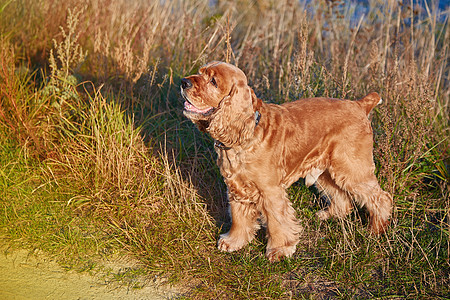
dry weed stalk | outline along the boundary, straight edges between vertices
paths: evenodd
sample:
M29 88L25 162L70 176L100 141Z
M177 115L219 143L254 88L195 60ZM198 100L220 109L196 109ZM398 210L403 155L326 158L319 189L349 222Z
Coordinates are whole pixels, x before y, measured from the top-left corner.
M43 158L46 154L45 143L45 138L47 127L44 114L46 110L46 99L40 99L41 95L37 93L36 94L30 93L26 86L31 76L26 69L26 75L18 75L15 64L16 57L13 46L3 37L0 37L0 124L7 127L13 133L12 136L19 141L29 155L33 157Z
M83 10L73 11L69 9L68 11L67 24L66 22L67 32L62 26L60 28L63 39L64 40L58 43L54 38L53 42L54 48L50 50L49 59L49 66L51 71L49 84L44 88L44 93L48 95L53 95L57 98L54 104L59 110L60 117L62 117L65 109L61 106L67 105L66 100L79 98L78 93L74 90L78 80L74 77L75 70L87 58L87 51L84 51L79 43L79 33L77 33L77 28L79 21L80 14L82 14ZM53 50L57 51L55 56Z
M80 14L82 14L82 10L73 12L70 8L68 11L67 24L67 32L62 26L60 29L63 39L59 44L54 38L53 43L60 66L59 67L53 54L53 49L50 50L50 56L51 80L64 79L68 78L69 74L73 73L73 69L85 60L87 53L83 51L81 46L78 42L79 36L77 32Z

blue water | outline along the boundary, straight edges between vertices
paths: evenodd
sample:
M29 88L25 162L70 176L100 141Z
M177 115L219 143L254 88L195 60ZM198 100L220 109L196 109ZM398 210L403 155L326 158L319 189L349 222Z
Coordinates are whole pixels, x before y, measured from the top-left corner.
M445 10L449 8L450 6L450 0L442 0L444 1L439 1L439 6L438 6L440 10Z
M363 14L367 15L367 12L369 8L369 0L351 0L350 2L355 8L355 16L353 17L358 18ZM428 7L432 12L437 7L438 12L443 12L450 9L450 0L426 0ZM425 0L401 0L405 6L411 6L411 1L414 7L419 6L423 8L421 11L423 14L427 14L425 6ZM315 0L306 0L307 3L311 3ZM443 16L444 14L440 15Z
M433 7L433 4L437 4L438 9L442 11L443 11L450 8L450 0L443 0L439 1L435 0L429 0L425 1L427 2L429 8ZM354 4L359 4L363 7L368 5L369 1L367 0L351 0L350 2ZM425 8L424 4L425 0L413 0L414 7L415 5L419 5ZM405 5L409 5L411 4L411 0L402 0L402 1ZM315 0L313 0L308 0L305 2L311 2Z
M437 13L438 19L440 21L445 21L445 20L449 14L450 8L450 0L440 0L442 1L434 0L402 0L404 9L411 6L411 2L416 11L417 7L422 7L418 11L422 18L427 17L428 15L425 4L425 1L429 8L431 13ZM337 9L343 11L349 12L350 14L351 26L353 27L357 25L360 18L363 15L367 17L370 7L369 0L351 0L341 2ZM298 0L302 3L304 1L307 11L314 15L316 13L314 6L315 0ZM410 21L407 17L403 20L407 25ZM414 18L418 17L416 14ZM386 6L388 1L386 0Z
M427 12L425 2L426 1L427 5L431 12L437 12L440 20L443 21L448 13L446 15L445 11L450 11L450 0L406 0L402 0L404 9L411 6L411 1L414 8L420 7L422 8L418 10L422 16L427 16ZM351 26L355 26L361 16L363 15L367 16L370 6L370 0L352 0L348 1L339 2L340 4L337 9L340 10L351 12L352 22ZM315 0L299 0L300 3L306 3L306 8L310 13L315 14L314 3L315 5ZM387 0L385 2L387 6ZM406 19L405 22L409 22Z

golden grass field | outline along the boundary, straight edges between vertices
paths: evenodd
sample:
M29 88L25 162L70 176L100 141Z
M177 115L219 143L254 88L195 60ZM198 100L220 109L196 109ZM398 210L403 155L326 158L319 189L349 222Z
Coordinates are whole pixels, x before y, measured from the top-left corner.
M65 268L83 271L95 269L99 259L115 254L130 256L139 261L138 273L161 277L188 290L179 297L196 299L373 298L427 298L448 299L450 292L450 221L449 176L450 38L449 11L438 10L435 5L412 1L369 0L362 15L357 4L344 1L243 0L237 1L50 0L46 1L0 1L0 226L3 239L13 247L42 250L56 258ZM211 60L226 60L243 69L258 97L268 102L281 103L301 98L319 96L356 99L372 91L378 92L384 101L371 115L374 137L374 156L380 185L394 196L394 218L386 234L379 238L371 236L365 225L367 219L364 210L356 211L348 220L320 222L313 214L320 209L320 196L300 182L289 189L289 195L305 228L302 240L293 258L271 265L264 257L265 238L263 230L256 240L242 250L229 255L216 250L217 237L231 225L226 213L225 187L215 164L216 157L211 139L197 130L183 115L179 91L180 79L197 71L200 66ZM117 278L131 283L134 272Z

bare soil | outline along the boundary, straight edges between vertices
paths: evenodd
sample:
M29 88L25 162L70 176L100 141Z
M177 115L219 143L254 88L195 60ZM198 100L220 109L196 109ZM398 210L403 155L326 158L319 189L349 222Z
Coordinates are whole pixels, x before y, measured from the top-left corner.
M42 253L38 253L25 250L12 250L5 247L0 247L0 299L8 300L9 299L157 299L167 299L176 298L178 293L175 289L162 285L149 280L139 283L140 288L134 288L109 279L104 272L97 272L93 275L86 272L66 271L59 264ZM123 261L108 262L108 267L115 271L132 266L133 262Z

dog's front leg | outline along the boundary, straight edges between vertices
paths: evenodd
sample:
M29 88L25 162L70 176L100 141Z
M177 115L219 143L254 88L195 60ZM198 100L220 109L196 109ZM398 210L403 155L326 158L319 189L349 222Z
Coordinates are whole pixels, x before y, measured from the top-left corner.
M232 252L242 248L254 238L256 232L259 228L258 218L259 214L256 208L256 204L245 200L241 201L229 194L230 213L232 221L232 225L230 231L221 235L218 244L218 248L223 251Z
M291 203L288 198L284 189L280 187L274 187L272 188L266 188L264 192L263 203L263 210L262 210L267 222L267 231L268 243L266 251L267 258L272 262L277 261L285 257L290 257L295 252L297 243L299 242L299 237L302 227L299 223L295 215L295 211Z

